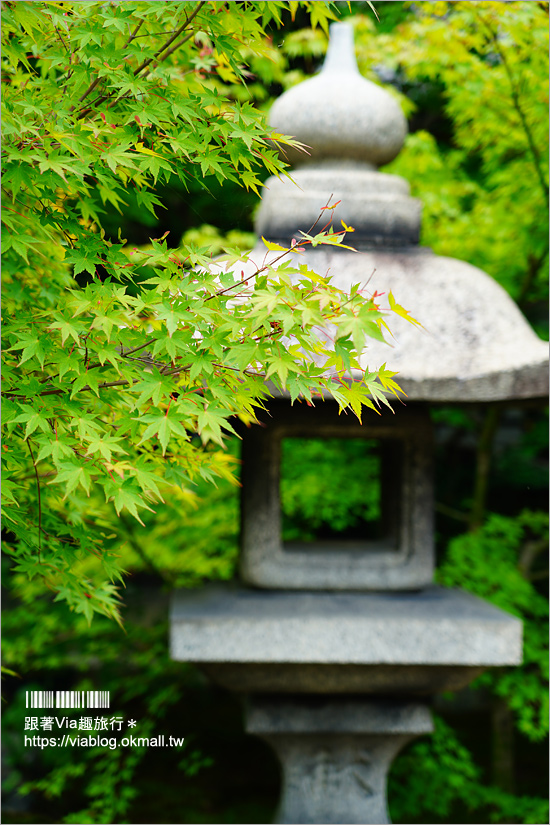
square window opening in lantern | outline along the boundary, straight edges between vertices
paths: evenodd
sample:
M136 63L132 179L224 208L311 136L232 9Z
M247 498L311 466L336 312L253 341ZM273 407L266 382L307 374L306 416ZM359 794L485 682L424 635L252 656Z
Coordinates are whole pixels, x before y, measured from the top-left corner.
M281 535L284 551L322 550L329 551L394 551L398 549L399 500L396 494L400 487L402 441L398 439L284 437L281 441L280 462Z

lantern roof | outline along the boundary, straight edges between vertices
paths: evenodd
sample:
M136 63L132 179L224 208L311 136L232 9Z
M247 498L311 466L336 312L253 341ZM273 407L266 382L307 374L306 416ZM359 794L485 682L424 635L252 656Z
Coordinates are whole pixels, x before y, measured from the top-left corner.
M430 249L418 246L422 203L411 196L407 180L378 171L376 167L393 159L399 152L406 136L406 122L393 96L359 75L354 55L352 26L346 22L331 25L329 50L321 73L287 91L273 104L269 122L279 132L291 135L309 146L309 155L288 154L296 166L291 179L269 178L256 220L256 232L270 240L288 243L299 230L307 232L331 197L340 204L332 211L335 227L342 220L356 229L350 240L358 252L320 247L303 252L300 259L320 275L330 274L333 284L346 291L359 282L386 307L389 293L423 325L419 328L392 314L388 321L393 334L386 344L373 340L362 355L362 366L374 370L383 364L399 373L398 381L411 400L438 401L488 401L545 396L548 392L548 345L535 334L510 296L490 275L464 261L435 255ZM251 261L266 259L263 242L252 252Z

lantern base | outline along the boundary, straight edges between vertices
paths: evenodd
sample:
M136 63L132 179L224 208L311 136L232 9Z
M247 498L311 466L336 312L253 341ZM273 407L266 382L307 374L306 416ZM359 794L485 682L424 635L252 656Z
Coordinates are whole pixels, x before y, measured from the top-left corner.
M297 693L320 694L387 694L401 696L424 696L446 691L457 691L463 689L486 670L484 666L444 665L375 665L299 663L230 663L200 664L200 670L216 684L237 693L279 693L290 694Z
M174 595L171 614L171 658L196 663L217 682L231 689L252 693L350 693L430 695L438 691L460 689L484 669L521 663L521 621L468 593L434 586L415 593L292 592L259 590L228 585L207 587L198 592L180 591Z
M276 819L277 823L372 823L389 823L386 795L387 775L392 762L399 750L413 738L434 731L429 710L425 705L387 701L372 701L304 696L288 698L255 696L250 699L246 715L246 729L268 742L275 751L282 765L283 781L282 795Z

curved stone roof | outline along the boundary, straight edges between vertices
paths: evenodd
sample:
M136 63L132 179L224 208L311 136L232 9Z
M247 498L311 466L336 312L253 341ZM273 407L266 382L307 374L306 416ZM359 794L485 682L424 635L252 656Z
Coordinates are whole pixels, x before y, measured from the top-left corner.
M290 253L298 265L304 262L318 274L331 276L333 285L346 291L355 283L367 284L366 294L378 292L381 308L389 307L387 296L389 292L424 326L419 328L392 313L387 320L394 336L386 335L388 344L372 340L361 356L362 367L372 371L383 364L399 373L396 379L410 400L449 402L492 401L546 396L548 392L548 344L539 339L506 291L493 279L481 270L463 261L435 255L429 248L374 249L357 252L318 247L302 253ZM281 253L266 253L265 246L260 241L243 268L246 276L267 261L273 260Z

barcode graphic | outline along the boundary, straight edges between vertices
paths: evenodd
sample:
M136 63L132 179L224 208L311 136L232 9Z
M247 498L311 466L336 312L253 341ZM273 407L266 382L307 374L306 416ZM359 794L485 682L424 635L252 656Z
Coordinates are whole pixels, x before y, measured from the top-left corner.
M95 708L110 708L110 691L38 691L26 691L26 707L34 709L63 708L74 708L78 709Z

